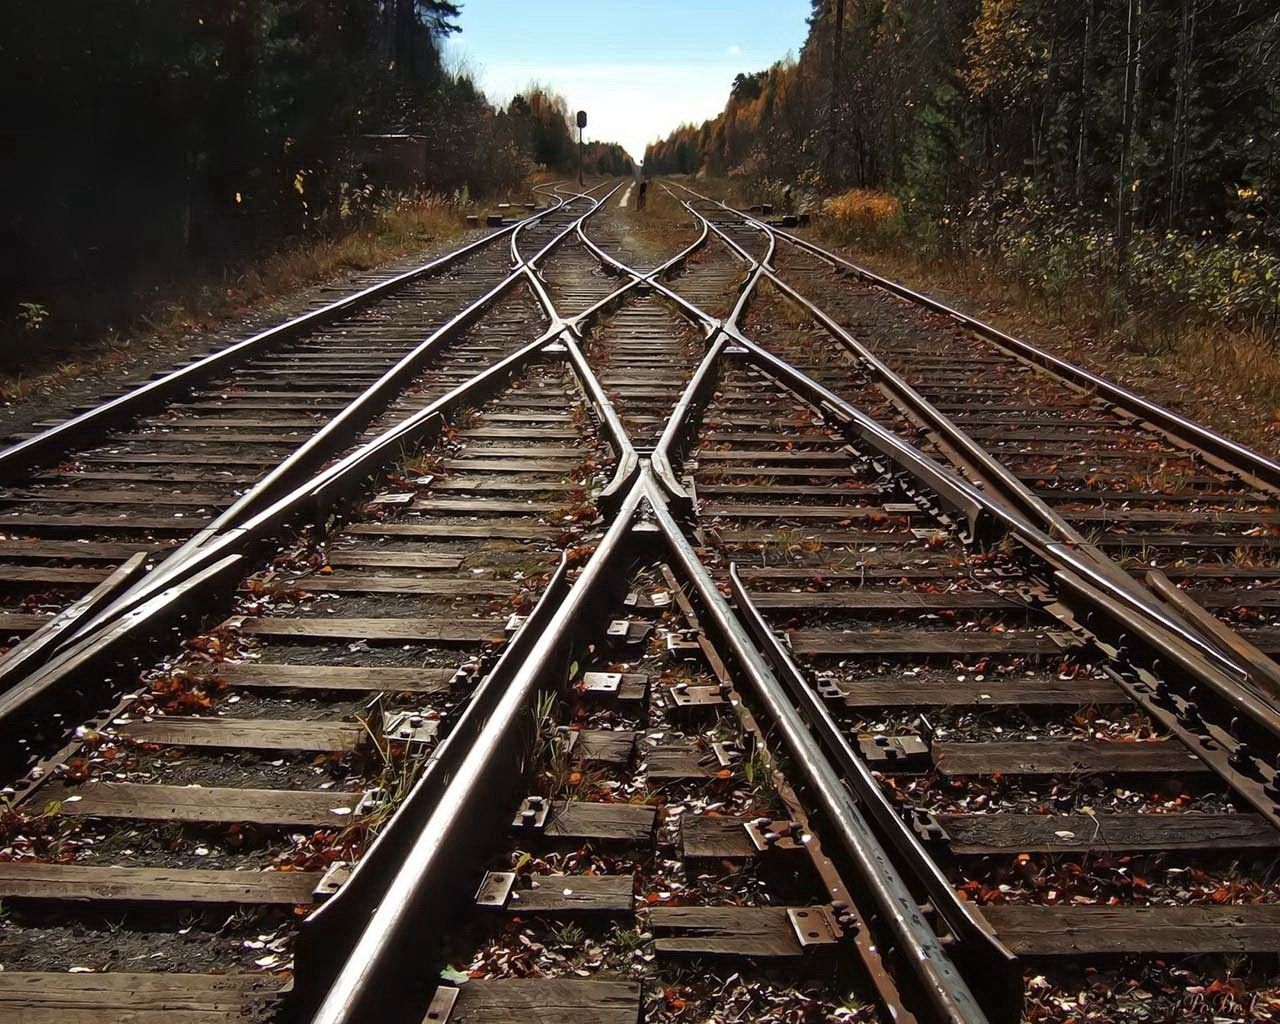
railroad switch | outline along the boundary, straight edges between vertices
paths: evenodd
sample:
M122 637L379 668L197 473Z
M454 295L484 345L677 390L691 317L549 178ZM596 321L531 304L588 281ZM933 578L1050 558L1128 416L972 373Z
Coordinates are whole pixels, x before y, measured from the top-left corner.
M884 735L860 735L858 739L860 753L870 766L877 769L890 768L896 772L928 770L931 762L930 748L924 739L915 735L892 736Z

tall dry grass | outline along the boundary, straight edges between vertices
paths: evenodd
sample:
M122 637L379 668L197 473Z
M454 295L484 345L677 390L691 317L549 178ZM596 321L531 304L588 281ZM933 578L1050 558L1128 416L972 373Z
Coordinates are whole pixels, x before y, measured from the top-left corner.
M898 230L902 223L902 203L891 194L870 189L856 188L830 198L822 206L831 230L843 239L863 238L868 235L881 236Z

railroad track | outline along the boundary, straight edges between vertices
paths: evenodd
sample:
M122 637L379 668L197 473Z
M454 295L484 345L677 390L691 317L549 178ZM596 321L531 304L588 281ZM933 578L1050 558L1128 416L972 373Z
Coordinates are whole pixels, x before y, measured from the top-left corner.
M529 257L574 223L589 200L556 201L552 208L424 266L379 280L376 274L359 293L202 359L66 423L49 423L0 455L7 482L0 510L0 580L7 598L0 629L10 642L33 634L88 591L105 583L133 555L155 560L209 526L231 522L225 514L288 459L314 469L318 459L305 459L309 445L321 459L356 441L378 412L402 412L507 353L545 320L513 269L513 242ZM505 322L490 338L458 338L468 317L495 304Z
M924 1020L1210 1019L1266 1012L1280 923L1270 871L1277 839L1265 563L1212 538L1250 534L1225 509L1268 514L1266 462L1150 410L1068 387L1069 370L904 306L804 240L692 194L658 193L641 221L613 193L560 191L564 204L512 235L505 265L519 280L448 329L426 358L376 390L325 391L343 428L282 445L221 502L149 576L132 566L64 615L65 633L0 675L0 728L18 750L3 831L0 1019L422 1021ZM1088 508L1124 512L1136 463L1179 469L1142 517L1090 517ZM1161 533L1140 567L1108 533ZM424 304L396 327L420 337L449 312ZM154 492L199 494L205 480L128 480ZM75 541L102 545L125 537L95 525ZM15 565L76 569L47 555Z
M831 747L875 770L885 796L1012 953L1053 967L1028 994L1039 1016L1053 1019L1059 990L1084 989L1076 1010L1123 1016L1137 1005L1109 986L1126 974L1090 978L1068 961L1148 955L1128 967L1144 998L1165 988L1164 1012L1180 1019L1212 1018L1214 1010L1179 991L1200 965L1169 967L1161 954L1267 954L1276 948L1274 788L1263 752L1274 739L1252 736L1239 709L1252 695L1270 712L1275 649L1270 631L1274 502L1267 461L1209 437L1201 447L1169 416L1098 387L1086 388L1048 357L997 341L845 271L849 268L780 232L769 232L780 245L745 331L817 386L833 392L1010 501L1011 511L1032 520L1037 500L1049 508L1037 523L1139 576L1149 576L1160 611L1182 614L1182 625L1236 660L1236 699L1214 708L1206 687L1182 684L1124 626L1103 626L1099 609L1053 562L957 543L966 530L906 500L876 452L848 448L830 408L816 410L759 369L734 369L705 415L693 474L710 543L739 567L733 591L761 646L827 723ZM1274 983L1263 970L1247 979L1235 1013L1256 1013ZM702 201L698 210L729 221L732 212ZM1007 486L975 452L1010 472Z

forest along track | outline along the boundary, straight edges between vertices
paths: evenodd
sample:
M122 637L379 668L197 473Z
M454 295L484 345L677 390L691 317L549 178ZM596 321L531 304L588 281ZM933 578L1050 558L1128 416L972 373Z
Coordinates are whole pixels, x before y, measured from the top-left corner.
M40 628L55 613L109 577L114 569L138 552L158 558L207 525L427 338L507 277L512 268L509 238L505 234L437 273L408 282L374 302L297 338L267 346L224 375L119 428L106 429L98 442L69 448L54 464L10 483L0 496L0 584L4 597L0 634L10 645ZM538 334L546 318L517 289L485 315L493 331L453 341L426 362L436 373L418 376L400 407L417 406L429 393L470 374ZM562 207L520 230L520 248L531 256L586 210L584 199Z
M590 497L607 477L609 459L567 366L560 359L540 361L480 410L457 419L435 445L411 453L350 523L319 541L300 536L243 581L234 614L143 675L139 692L80 728L77 740L18 785L5 815L0 884L7 922L0 950L0 1020L98 1021L129 1011L140 1021L267 1019L289 981L293 946L302 916L333 891L405 794L521 615L534 602L562 552L585 541L596 517Z

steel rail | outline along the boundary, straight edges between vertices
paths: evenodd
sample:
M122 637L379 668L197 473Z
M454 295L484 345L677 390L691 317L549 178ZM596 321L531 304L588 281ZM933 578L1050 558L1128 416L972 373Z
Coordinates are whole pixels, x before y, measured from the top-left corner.
M1280 694L1280 666L1277 662L1222 621L1208 612L1188 593L1174 584L1164 572L1154 569L1145 574L1144 579L1149 589L1197 628L1229 649L1247 665L1252 676L1265 682L1267 691L1273 695Z
M954 489L955 476L946 492L939 492L934 460L918 462L916 449L899 445L896 436L871 429L876 423L845 403L833 405L834 394L742 336L739 341L762 368L807 397L816 408L836 410L837 418L917 480L923 467L931 490L955 510L970 513L970 536L977 538L979 520L972 518L973 498L980 499L986 523L998 522L999 533L1012 532L1025 547L1059 571L1063 585L1093 609L1085 618L1111 624L1117 640L1116 654L1137 642L1149 648L1154 666L1166 660L1199 684L1227 709L1227 727L1205 724L1195 699L1184 698L1173 728L1233 788L1270 819L1280 824L1275 797L1280 756L1260 757L1251 740L1276 748L1280 743L1280 712L1270 691L1256 681L1271 682L1267 672L1247 673L1240 665L1249 663L1249 646L1234 633L1224 642L1225 627L1216 631L1182 617L1176 603L1160 604L1134 580L1098 552L1050 537L1013 510L970 486L968 498ZM1146 690L1133 693L1153 714L1159 711ZM1233 658L1214 645L1220 641ZM758 263L739 248L745 258Z
M704 394L716 361L729 347L729 343L749 346L758 353L763 352L743 335L737 324L760 280L768 274L767 258L774 250L771 242L764 261L757 261L731 239L719 232L710 221L686 204L686 208L713 230L745 260L752 264L752 270L742 287L733 311L725 321L719 321L664 286L655 285L679 304L690 317L707 328L709 352L686 388L653 453L653 459L658 476L682 509L691 510L693 501L674 474L672 455L687 419L697 407L700 394ZM939 473L936 464L921 461L920 454L869 417L859 415L851 418L860 439L870 444L918 478L926 479L934 492L967 521L970 537L989 543L994 541L995 520L968 493L954 486L956 478L952 474ZM817 406L835 398L834 394L819 387ZM633 276L640 274L613 259L614 264ZM791 367L778 359L775 367L785 374Z
M594 595L617 576L610 571L634 522L645 512L655 518L668 546L699 593L769 711L785 727L787 750L802 767L807 784L821 787L821 806L841 834L839 843L869 877L870 892L885 926L894 936L906 965L922 982L922 998L943 1022L981 1024L988 1019L848 792L786 700L779 683L750 644L666 507L666 495L645 467L583 573L520 661L519 670L492 699L470 705L486 722L450 775L448 790L442 794L312 1020L313 1024L350 1024L388 1014L393 1019L412 1019L403 1004L401 979L411 964L421 964L421 952L451 930L456 903L469 892L455 881L473 863L478 821L491 820L493 829L509 819L509 810L493 794L509 793L524 748L519 727L540 685L565 664L574 629L597 611Z
M1152 592L1117 565L1038 498L1020 480L893 370L845 331L817 305L781 280L771 268L764 268L770 282L826 328L879 382L895 405L909 416L927 424L939 435L953 462L1001 495L1025 518L1023 524L1039 528L1083 555L1095 565L1097 574L1109 580L1108 590L1141 615L1154 620L1195 649L1218 671L1234 678L1248 688L1248 694L1280 715L1280 707L1274 699L1276 672L1249 655L1249 644L1224 624L1212 629L1206 625L1207 613L1193 614L1194 600L1184 594L1178 602L1161 593L1161 601L1152 600ZM765 262L744 254L754 265L765 266Z
M892 402L910 418L933 429L944 443L954 445L956 463L975 477L997 487L1030 523L1039 522L1051 533L1064 540L1084 546L1089 542L1000 463L883 361L844 329L818 305L794 289L770 267L764 267L761 260L762 271L773 286L826 329L860 363L871 379L877 380ZM743 251L744 258L755 264L756 259ZM712 229L727 239L718 226L712 224Z
M0 659L0 692L4 692L25 674L38 669L61 638L85 619L107 605L141 578L148 566L149 556L147 552L138 552L115 568L107 578L78 600L64 608L39 629L8 650Z
M687 318L710 333L718 321L666 286L660 279L703 247L709 235L705 229L694 242L663 263L649 271L636 271L617 260L609 254L585 233L585 228L581 225L578 232L580 239L599 260L632 279L627 284L574 318L580 320L614 297L634 288L648 288L673 301Z
M869 886L896 937L905 932L908 951L932 942L939 958L923 956L909 964L924 980L921 993L943 1020L985 1020L984 1012L879 842L880 830L863 815L794 701L806 705L781 682L728 605L672 515L664 485L643 465L603 542L529 651L458 771L361 936L315 1020L326 1024L367 1019L371 1013L389 1012L403 988L395 985L418 961L420 945L451 926L449 897L462 895L454 882L467 859L462 840L476 836L470 816L486 812L501 821L492 793L509 790L504 773L520 754L518 719L542 678L565 659L573 624L591 603L585 591L589 572L594 589L604 586L606 564L617 554L633 522L646 507L740 665L750 674L754 689L782 731L787 749L803 770L811 788L822 788L823 810L839 828L841 843L870 881ZM987 495L796 369L749 340L733 325L720 328L719 349L735 344L764 371L800 394L844 428L854 423L876 449L903 468L910 466L952 487L958 500L969 502L1051 567L1065 586L1098 587L1093 606L1137 632L1154 628L1112 597L1115 584L1064 542L1027 523L1017 511ZM988 931L980 927L967 940L1007 953ZM1157 637L1157 649L1176 654L1179 638ZM918 856L909 842L898 849L914 862ZM739 591L742 583L731 568L731 579Z
M651 455L654 471L683 515L690 515L696 511L696 503L676 474L673 463L676 452L680 449L686 426L705 403L717 379L718 366L732 340L728 333L717 328L708 349L677 402Z
M350 1006L353 1016L344 1019L365 1019L364 1011L392 997L393 988L386 980L401 975L393 967L417 960L418 948L413 939L434 921L447 925L446 912L433 899L437 887L424 885L422 880L434 878L444 886L465 857L463 844L452 842L431 846L431 835L446 814L445 829L469 820L463 812L493 811L500 806L488 784L501 786L502 776L497 759L518 753L518 732L512 732L512 723L518 724L518 708L511 704L513 688L521 692L520 708L525 706L543 670L568 643L568 627L580 617L574 608L591 607L585 579L595 565L600 580L610 580L598 563L599 549L565 602L549 618L546 630L510 663L519 662L518 670L510 685L492 688L496 702L488 714L477 710L473 720L484 720L483 732L468 750L454 773L441 769L433 778L432 786L441 785L446 775L454 781L433 812L425 830L418 832L405 825L399 828L396 839L386 841L389 851L413 835L414 842L338 976L338 986L327 995L324 1006L339 998L339 1009ZM229 553L229 549L263 539L280 529L289 515L308 510L314 514L332 506L376 469L395 446L432 428L452 398L456 403L534 355L542 353L560 336L566 336L564 327L553 328L530 345L454 389L449 396L414 414L342 461L288 496L295 503L288 512L275 505L228 533L202 559L223 556L212 565L191 567L200 574L176 585L189 592L203 594L209 589L192 582L206 573L223 576L243 562L243 553ZM911 955L919 943L929 940L941 947L900 877L883 873L892 867L864 818L858 836L842 835L842 842L862 851L864 866L874 874L873 883L891 904L886 920L890 927L908 932L906 950L909 966L928 980L925 998L963 1014L972 994L949 985L952 976L959 978L949 961ZM624 499L601 548L612 538L617 545L644 502L661 521L663 513L689 553L693 553L667 510L662 490L646 469ZM390 854L382 854L377 866L368 869L362 887L377 891L389 873ZM114 645L106 644L83 651L85 656L103 657ZM793 727L790 743L814 742L801 727L798 733ZM943 1019L982 1021L984 1016L947 1016L945 1008ZM483 756L477 746L487 743L494 757ZM847 816L834 815L833 820L847 828ZM158 600L160 610L170 611L173 604ZM735 329L724 334L745 342ZM772 692L776 702L779 697L776 678ZM356 895L345 903L349 907L362 896ZM914 933L923 926L928 936ZM343 1001L348 996L357 1000L354 1004ZM821 760L811 770L822 770ZM454 830L450 835L472 835ZM789 706L782 699L781 712ZM495 721L500 723L495 739ZM738 625L740 637L746 635Z
M710 236L706 222L704 221L698 236L679 256L646 271L633 269L608 253L597 243L588 237L582 224L578 226L577 234L581 242L592 250L602 262L607 264L619 273L629 275L643 281L665 275L678 260L704 247Z
M537 603L508 641L496 663L480 679L453 727L429 756L417 781L335 894L303 920L295 956L295 991L291 1001L296 1016L315 1012L378 906L382 903L402 865L427 826L434 810L445 798L470 749L487 726L520 667L529 658L538 637L544 633L570 589L568 564L564 554Z
M0 698L0 763L6 768L26 772L23 762L40 738L38 729L33 728L29 719L13 722L19 703L31 704L31 689L43 690L34 697L50 696L49 711L65 720L80 705L86 710L98 710L97 689L112 684L115 673L136 673L138 666L122 655L124 651L136 650L154 636L170 628L178 629L186 621L198 618L207 604L209 592L229 592L244 574L244 557L238 553L230 553L203 566L200 571L171 585L95 634L94 643L78 645L61 658L58 665L60 680L46 686L54 667L47 664ZM84 687L57 686L59 681L85 679L92 681Z
M449 929L451 908L461 890L453 883L476 839L475 818L485 812L500 814L490 794L503 789L502 774L519 775L511 767L522 748L516 724L519 713L529 706L537 684L568 643L567 636L599 586L633 522L646 505L670 547L702 592L709 587L717 620L776 719L786 725L788 749L803 761L807 780L825 793L824 807L842 832L841 842L869 879L876 905L909 967L923 983L924 999L943 1021L980 1023L988 1020L875 836L763 662L744 640L746 632L738 625L666 507L668 498L648 462L643 461L605 536L581 577L528 652L521 652L519 673L506 684L495 706L479 696L468 708L486 719L481 733L475 734L461 764L451 765L449 788L437 802L314 1017L316 1024L351 1022L402 1007L392 983L421 946ZM575 330L565 327L557 334L607 430L625 439L625 430L576 344ZM712 346L714 354L727 345L730 337L723 333ZM715 363L715 356L699 364L704 375Z
M739 576L736 563L729 564L730 594L752 639L782 681L791 700L817 736L847 786L851 788L890 845L908 862L929 900L967 951L985 951L1003 967L1006 982L1018 959L999 940L972 904L959 898L956 891L910 827L897 812L864 759L849 742L827 706L808 683L795 660L765 620Z
M721 238L767 277L771 284L828 330L865 368L873 379L878 379L892 401L908 416L931 427L948 441L954 441L964 454L953 461L962 462L965 457L984 468L991 479L1024 514L1029 522L1040 520L1049 530L1064 539L1084 545L1089 542L1028 489L1001 464L959 429L950 418L941 413L904 379L844 329L820 307L786 283L765 260L758 260L739 246L717 225L687 203L686 208L705 221ZM748 220L754 226L772 233L772 229ZM967 467L975 474L980 474L976 466Z
M914 479L923 482L949 509L964 521L966 539L984 546L990 546L1005 535L1013 526L1026 527L1022 520L978 490L956 473L917 449L881 423L843 400L839 396L774 354L739 333L735 339L753 363L828 414L859 441L871 447Z
M653 452L653 462L658 476L672 497L686 514L694 511L694 501L675 474L672 455L676 450L685 425L705 401L716 378L716 367L737 335L737 324L749 301L749 297L762 278L763 266L755 266L744 282L734 306L726 320L709 322L708 351L678 401Z
M464 858L461 840L470 834L467 815L492 804L490 785L501 785L501 766L510 760L518 733L511 731L520 707L527 706L542 671L555 662L554 648L565 646L576 613L565 613L577 593L581 608L588 605L581 578L523 661L518 679L502 693L501 701L442 800L365 929L315 1019L326 1024L364 1019L389 1005L395 991L391 984L416 957L420 942L450 926L450 905L440 897L458 892L452 883ZM787 692L728 607L671 513L664 487L644 465L605 537L619 545L641 507L647 507L738 660L751 675L754 688L783 730L788 751L800 763L812 787L813 772L829 783L828 800L844 802L826 811L839 828L842 843L862 852L852 858L869 876L875 897L900 942L905 931L908 951L928 941L938 948L940 960L925 956L909 964L927 980L921 994L945 1020L985 1020L984 1011L954 966L876 837L886 826L876 827L863 816ZM710 371L725 348L738 344L759 366L791 371L782 382L800 384L836 422L855 423L901 466L909 465L954 488L957 498L981 507L982 512L1018 538L1041 544L1041 556L1054 565L1052 555L1068 563L1076 556L1055 539L1027 525L1016 512L986 496L801 373L745 338L735 326L717 324L707 342L717 350L717 359L704 360L698 370ZM944 920L972 946L980 943L996 956L1008 952L978 923L958 919L958 928L939 907ZM603 566L600 548L583 573ZM695 320L706 325L711 318L687 304ZM734 311L739 317L749 289L745 289ZM901 846L909 860L917 859L909 843ZM689 403L682 404L679 418L687 420ZM636 279L641 273L624 268Z
M649 271L638 272L609 255L585 233L586 217L576 223L577 237L599 261L628 276L630 280L579 313L566 317L561 314L539 280L537 295L554 323L562 327L557 339L565 346L570 363L588 398L598 411L619 455L619 463L613 479L598 498L604 508L615 507L639 470L640 458L619 417L611 400L592 371L580 348L584 325L606 309L621 302L630 291L650 287L664 294L666 290L657 279L687 260L705 244L709 234L705 222L699 236L682 250ZM708 319L703 312L692 307L694 317Z
M570 366L585 396L595 408L614 448L617 462L614 477L597 498L601 507L609 511L617 508L639 470L640 460L615 408L584 356L579 344L583 324L618 302L635 286L635 281L615 290L578 314L566 318L559 310L547 290L541 277L536 271L530 274L530 281L537 298L553 323L551 345L559 343L563 348ZM582 239L585 217L575 223L576 234ZM621 186L612 189L592 213L601 208Z
M223 512L211 524L168 555L162 568L131 587L114 586L114 598L104 610L101 602L77 602L58 616L58 628L39 631L0 658L0 683L13 680L47 662L87 630L102 624L108 614L118 614L183 576L182 563L211 540L269 502L326 459L332 446L348 442L375 417L390 395L441 346L478 317L523 276L523 264L509 272L503 281L454 317L406 355ZM349 312L384 296L387 284L397 287L426 273L421 268L320 310L320 314ZM567 205L554 196L555 206L482 239L487 242L506 234L516 238L521 230ZM310 315L281 326L285 329L302 330L321 325ZM248 341L262 346L272 337L292 337L268 331ZM437 268L450 257L427 266ZM572 225L557 237L565 237Z
M731 609L669 510L660 486L647 473L642 478L654 516L679 566L695 588L718 632L751 682L753 690L781 735L784 747L824 814L830 819L843 852L849 857L899 951L920 983L920 997L928 1003L940 1021L975 1024L989 1020L987 1013L955 965L844 782L814 737L807 723Z
M976 1003L964 992L957 993L953 983L965 984L942 952L940 942L924 919L919 906L890 866L878 844L852 807L857 833L855 840L843 835L842 841L856 852L854 858L874 875L872 884L888 895L880 907L882 914L888 908L888 919L896 923L891 929L900 945L905 944L906 960L922 977L931 993L929 1001L941 1010L941 1020L987 1020ZM694 378L669 420L663 437L672 437L672 428L685 420L691 403L691 394L696 394L710 376L719 356L732 338L719 324L709 340L712 348L700 364ZM651 462L641 464L641 481L648 490L648 503L673 548L683 544L686 552L691 551L670 514L665 512L669 483L656 484L652 474L657 467ZM610 263L633 278L633 285L645 276L618 261L610 259ZM758 686L770 685L757 672L760 663L747 667ZM760 278L755 273L742 289L744 297ZM730 322L736 321L746 303L741 297ZM837 813L834 818L847 831L850 819ZM834 789L847 804L848 793L835 782ZM813 769L815 749L807 748L809 767ZM775 713L786 701L774 700L770 710ZM833 777L829 772L819 780L831 785ZM803 727L791 733L807 738ZM936 978L929 973L936 965L939 973ZM891 877L886 881L882 874L888 869ZM778 697L776 680L771 692ZM711 319L697 311L704 321Z
M1109 575L1126 603L1143 614L1157 618L1225 672L1231 673L1251 687L1254 694L1271 703L1280 690L1280 666L1219 620L1210 615L1187 594L1172 595L1169 590L1137 582L1040 499L1026 485L906 381L845 330L818 306L787 283L770 267L769 279L780 291L828 330L880 383L890 400L908 417L933 429L949 458L973 477L1003 494L1033 522L1089 555L1103 573ZM717 204L754 226L789 238L785 233L721 204ZM711 228L729 240L713 223ZM1159 600L1151 601L1153 591Z
M669 289L657 278L661 275L668 273L681 263L686 261L706 242L701 236L688 246L651 271L637 272L616 261L587 236L579 225L579 236L590 250L601 262L610 263L621 273L631 277L629 281L582 311L565 318L565 324L581 334L582 321L592 318L611 305L616 305L629 291L649 289L675 302L685 316L700 327L717 323L710 316Z
M522 225L544 218L563 203L486 235L428 263L244 339L179 368L14 445L0 451L0 475L21 473L63 456L73 446L100 434L109 424L134 417L234 367L261 350L305 334L375 302L417 280L434 275L509 234L514 234Z
M481 317L493 304L527 278L528 266L522 261L499 283L436 330L349 403L268 474L222 513L190 542L199 545L204 537L215 536L266 504L275 496L323 462L336 447L355 435L368 424L440 348ZM573 229L569 226L552 240L552 245L564 238ZM525 221L510 234L514 244L521 227L531 222Z
M694 502L674 472L672 455L684 424L701 404L715 379L715 367L732 338L727 329L735 324L743 311L749 294L756 286L760 278L759 268L752 271L740 286L735 306L725 321L718 320L658 280L677 260L672 260L649 271L638 271L615 258L587 236L584 229L579 227L579 236L601 261L632 278L631 284L650 287L675 304L682 313L705 332L706 353L678 400L649 458L654 471L683 514L694 511ZM698 238L682 256L704 246L714 226L690 208L702 226ZM745 258L750 259L732 240L725 241Z
M238 522L227 522L218 531L206 530L186 544L159 567L104 608L92 605L93 617L74 630L67 628L61 632L62 642L43 665L0 696L0 729L11 727L11 723L57 693L81 661L83 651L97 646L113 621L229 552L244 553L278 535L297 514L308 511L316 518L332 507L412 437L418 437L444 414L504 379L559 339L567 338L570 363L611 435L620 446L620 468L627 469L630 444L613 407L583 360L573 361L573 332L588 313L595 315L617 295L630 289L630 283L570 322L561 320L551 307L554 323L535 341L455 387L450 392L396 424L308 481L304 481L254 513L248 505ZM532 262L543 258L573 229L571 224L515 272L535 277ZM686 257L691 248L667 263L671 265ZM579 221L603 205L596 202ZM621 487L624 476L613 481Z
M380 437L339 462L283 500L293 506L287 509L279 503L261 512L242 526L226 532L199 554L187 570L196 572L208 560L219 559L218 565L244 562L244 552L280 530L293 513L304 512L319 518L412 437L440 422L441 415L485 384L511 373L534 356L551 354L558 339L573 343L573 338L552 328L525 348L463 383L445 396L385 431ZM306 946L306 973L301 982L312 990L323 981L324 969L311 960L321 951L329 964L347 934L354 935L369 894L378 892L408 840L416 831L415 818L420 818L431 797L452 774L450 764L440 764L427 781L414 789L413 808L395 818L395 837L378 846L376 860L346 883L352 887L347 898L337 897L326 917L329 923ZM535 618L533 625L518 631L498 665L512 667L523 658L527 641L539 620ZM585 372L585 390L595 399L606 398L584 361L578 369ZM485 722L490 714L484 701L466 716L467 723ZM615 415L613 419L616 438L625 442L626 435ZM449 749L456 752L465 746L465 729ZM110 654L110 644L91 647L100 657ZM501 692L501 684L493 683L483 693ZM611 418L598 408L597 413L605 424ZM555 580L563 581L563 568ZM539 604L544 609L555 601ZM559 584L553 581L552 594Z
M81 670L91 662L98 667L114 654L121 641L152 624L158 615L172 615L183 607L171 593L190 599L206 599L210 591L223 591L226 584L239 578L247 554L255 544L276 535L295 514L319 515L332 508L376 470L397 447L439 425L441 415L544 352L561 336L572 344L573 338L562 330L551 329L521 350L465 381L447 395L383 432L380 436L273 504L222 534L188 566L189 575L153 597L147 604L106 625L108 635L76 649ZM422 842L411 813L407 812L393 839L387 840L385 848L344 903L359 917L358 902L382 888L391 864L397 863L396 849L412 837L416 841L369 924L382 942L388 935L377 927L377 917L389 903L396 903L397 887ZM503 656L510 656L506 664L529 678L530 666L538 661L540 645L545 651L546 631L537 635L522 630ZM491 709L478 704L469 721L486 730L509 704L512 687L519 684L519 677L510 685L495 684L484 691L496 702ZM568 599L547 619L548 633L581 617L575 609L566 609L576 594L579 607L589 607L589 594L583 595L591 562ZM622 523L636 516L640 500L628 507L633 495L656 495L658 500L665 500L651 480L642 494L639 482L633 485L601 547ZM415 808L418 813L453 773L448 768L440 768L424 788ZM470 786L465 793L472 806L497 804ZM465 774L476 759L475 745L466 749L457 772ZM416 957L417 951L413 944L391 943L390 947L407 957ZM462 857L462 844L450 843L445 858ZM382 998L390 987L377 985L372 998ZM596 389L586 388L589 394L603 394L597 383ZM601 579L607 583L613 581L600 570ZM515 745L503 743L504 754ZM465 744L461 738L453 749L458 750ZM342 969L348 971L355 956ZM554 600L538 607L550 608ZM590 379L590 367L583 363ZM421 920L411 923L420 928ZM341 914L335 910L335 921Z
M1183 702L1178 715L1153 705L1152 695L1158 693L1161 685L1152 675L1139 671L1147 680L1136 682L1115 674L1117 681L1193 750L1197 751L1225 781L1272 821L1277 822L1274 793L1248 779L1249 767L1242 771L1241 754L1248 749L1228 732L1197 720L1194 702ZM1130 631L1129 636L1147 637L1148 625L1133 618L1128 609L1115 604L1108 594L1115 583L1061 542L1033 528L1011 510L983 501L979 491L969 496L977 504L988 504L988 515L1005 521L1002 525L1037 556L1058 567L1059 582L1090 599L1093 606ZM783 362L734 332L747 353L787 384L805 386L814 405L847 422L858 420L857 411L799 372L785 373ZM1176 636L1155 644L1156 652L1204 681L1203 661ZM1236 710L1250 703L1248 694L1242 695L1231 679L1207 681ZM925 879L937 870L919 849L906 855L920 869L918 877ZM1255 720L1264 721L1272 716L1264 705L1246 708ZM983 933L968 929L968 949L983 943ZM1106 652L1120 659L1128 655L1122 633L1121 645ZM906 831L900 820L892 826L891 839ZM958 490L973 490L962 478L953 477ZM911 463L899 451L895 458L901 468ZM860 424L873 435L874 422ZM947 475L942 466L935 467L941 476ZM1230 758L1221 752L1234 749ZM918 845L908 840L906 848Z
M613 477L597 498L599 506L608 512L616 509L640 470L640 458L620 419L615 407L588 363L571 331L565 330L556 337L564 348L568 362L584 394L597 411L614 450L617 463Z
M1155 680L1131 691L1136 700L1168 725L1234 789L1272 821L1280 825L1276 793L1280 791L1280 752L1273 759L1260 756L1250 739L1280 745L1280 714L1269 692L1257 687L1246 673L1206 642L1209 638L1177 616L1171 618L1132 578L1105 559L1099 561L1077 547L1046 534L1016 511L949 471L811 378L750 340L735 327L727 331L756 364L890 460L905 474L904 489L927 507L931 498L907 481L923 481L935 497L968 520L968 541L989 543L996 537L1010 534L1037 557L1054 568L1063 587L1087 603L1086 621L1110 623L1117 643L1109 653L1120 658L1129 655L1134 643L1148 648L1154 669L1166 661L1201 685L1227 708L1231 720L1225 728L1204 722L1191 688L1188 698L1174 698ZM1181 701L1175 716L1156 703ZM761 264L735 244L734 248L758 268ZM1096 623L1088 635L1103 644Z
M879 288L947 317L1007 351L1056 375L1084 392L1096 394L1164 433L1173 440L1202 452L1213 459L1218 467L1236 472L1252 484L1280 495L1280 463L1085 369L928 296L881 276L806 239L759 221L745 213L676 183L681 188L703 200L717 205Z
M514 782L521 776L517 769L530 741L531 706L539 688L564 671L575 626L603 603L593 600L604 588L617 583L619 574L609 572L649 492L638 480L621 503L616 516L566 596L560 603L488 710L483 729L474 737L451 775L449 787L438 800L312 1019L312 1024L352 1024L378 1019L411 1020L400 997L404 976L421 963L423 946L451 930L459 900L470 894L455 881L476 862L468 853L479 832L478 823L487 822L490 831L502 823Z

